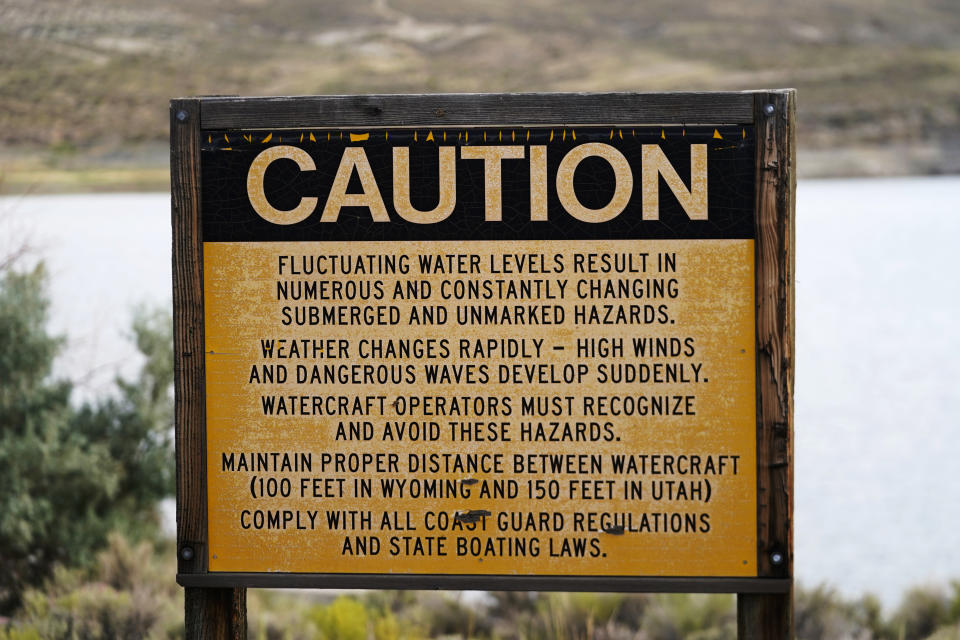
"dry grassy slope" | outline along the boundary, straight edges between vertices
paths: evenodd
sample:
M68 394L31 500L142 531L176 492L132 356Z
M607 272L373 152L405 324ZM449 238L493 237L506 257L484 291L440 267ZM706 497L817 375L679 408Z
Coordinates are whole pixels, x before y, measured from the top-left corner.
M162 156L139 156L130 149L163 147L167 137L166 105L169 97L194 94L298 94L375 92L736 89L793 86L800 90L800 140L821 173L960 171L960 10L954 0L808 0L802 3L770 3L757 0L715 0L708 2L607 0L587 2L492 0L460 4L442 0L217 0L73 0L0 0L0 131L5 147L0 160L27 149L49 166L113 161L162 163ZM903 154L859 167L846 165L850 149L905 150Z

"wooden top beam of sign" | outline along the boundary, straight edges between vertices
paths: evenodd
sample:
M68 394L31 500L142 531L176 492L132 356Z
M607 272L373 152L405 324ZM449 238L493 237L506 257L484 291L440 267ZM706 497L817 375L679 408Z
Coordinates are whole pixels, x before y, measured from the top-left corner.
M638 124L748 124L753 122L753 95L749 93L667 93L647 94L625 93L587 94L460 94L328 96L256 98L246 97L204 98L201 125L203 129L258 129L401 126L542 125Z

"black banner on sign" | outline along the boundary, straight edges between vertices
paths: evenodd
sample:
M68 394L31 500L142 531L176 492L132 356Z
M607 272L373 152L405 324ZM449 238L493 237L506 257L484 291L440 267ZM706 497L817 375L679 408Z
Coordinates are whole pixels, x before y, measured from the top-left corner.
M752 126L668 127L505 128L335 130L213 131L203 133L201 157L203 242L286 241L656 239L749 239L754 237L754 131ZM406 176L393 174L399 158L405 157ZM362 194L365 206L352 206L356 194ZM400 184L400 211L395 203L395 187ZM435 212L434 220L415 212Z

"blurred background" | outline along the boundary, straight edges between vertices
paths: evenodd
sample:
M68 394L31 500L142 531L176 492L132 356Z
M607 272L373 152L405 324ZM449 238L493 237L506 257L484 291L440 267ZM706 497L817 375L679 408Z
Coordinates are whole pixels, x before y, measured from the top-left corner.
M0 487L13 487L0 494L0 638L65 637L169 637L181 621L172 555L169 358L170 269L168 100L177 96L464 92L735 90L790 87L798 89L796 471L797 634L806 638L960 638L960 555L957 551L960 375L960 286L952 273L960 225L960 8L956 0L814 0L790 4L753 1L442 2L437 0L273 1L0 0ZM729 596L534 594L251 592L251 638L726 638L736 631L733 601Z
M435 0L366 0L351 2L319 2L304 0L169 0L161 4L144 0L4 0L0 4L2 161L9 187L57 189L165 187L168 115L159 106L176 96L225 94L264 95L425 92L613 91L728 90L793 87L799 90L800 172L803 177L945 174L960 171L959 10L952 0L812 0L802 3L775 3L756 0L563 2L558 0L459 2Z

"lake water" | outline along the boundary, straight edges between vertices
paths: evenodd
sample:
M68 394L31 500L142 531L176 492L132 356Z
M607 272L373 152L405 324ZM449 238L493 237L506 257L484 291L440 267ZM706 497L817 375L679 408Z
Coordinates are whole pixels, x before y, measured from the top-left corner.
M796 574L802 584L830 583L848 596L874 591L891 606L906 587L927 582L942 584L960 576L960 553L955 552L960 518L960 486L955 465L960 458L960 320L960 282L951 267L960 247L960 177L869 180L805 181L798 187L797 264L796 474ZM26 238L46 261L51 278L52 329L69 336L69 348L58 364L58 372L79 380L80 393L90 395L108 390L118 370L132 376L140 362L127 340L133 304L169 305L171 299L169 201L167 194L45 196L0 199L0 252Z

